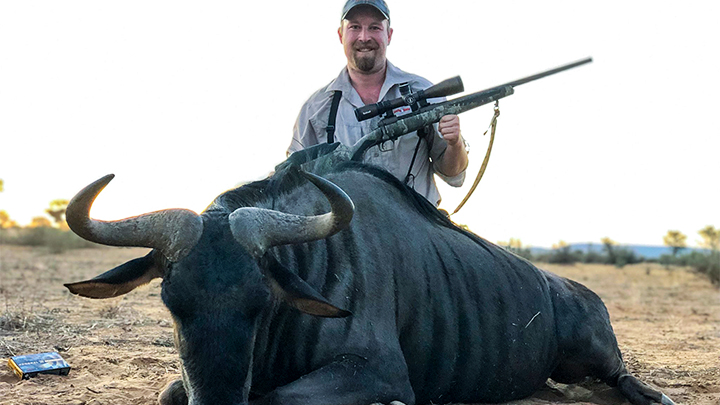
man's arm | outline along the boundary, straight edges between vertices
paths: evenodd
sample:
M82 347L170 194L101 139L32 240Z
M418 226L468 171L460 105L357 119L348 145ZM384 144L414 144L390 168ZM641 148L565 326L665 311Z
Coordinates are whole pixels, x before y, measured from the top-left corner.
M468 164L468 158L464 143L461 136L459 117L456 115L447 115L442 117L438 124L438 130L447 143L447 148L440 158L439 161L435 162L436 170L448 177L452 177L456 176L465 170Z

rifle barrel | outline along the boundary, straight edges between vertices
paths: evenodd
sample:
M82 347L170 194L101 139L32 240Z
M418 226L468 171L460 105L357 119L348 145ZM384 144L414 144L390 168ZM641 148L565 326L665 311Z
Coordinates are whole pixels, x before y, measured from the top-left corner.
M449 114L458 114L514 94L514 87L535 80L591 62L593 58L589 57L584 59L511 82L447 101L430 105L408 115L399 117L392 117L390 122L382 122L387 120L381 120L381 125L363 138L349 149L350 160L362 161L365 151L371 147L385 141L397 139L398 137L439 121L442 116Z
M530 76L510 82L504 85L513 87L551 75L566 70L588 63L592 62L592 58L590 57L574 62L546 71Z

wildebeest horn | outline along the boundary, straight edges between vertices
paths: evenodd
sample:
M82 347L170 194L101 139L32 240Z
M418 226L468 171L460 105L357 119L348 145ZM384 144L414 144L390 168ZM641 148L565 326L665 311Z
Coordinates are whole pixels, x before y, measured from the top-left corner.
M262 208L252 207L245 207L235 210L229 217L231 230L236 240L245 247L247 251L257 258L262 257L268 248L281 245L303 243L323 239L332 235L347 227L352 219L354 211L354 204L347 194L341 189L330 181L311 173L301 172L307 179L317 186L329 201L331 208L331 212L315 216L300 216Z
M188 253L195 245L199 239L203 229L202 219L192 211L183 209L171 209L153 212L138 216L115 221L103 221L91 219L88 214L96 197L115 176L110 174L92 183L77 194L68 205L66 213L66 220L73 232L85 239L96 243L113 246L126 246L155 248L164 254L166 258L172 261L178 261Z

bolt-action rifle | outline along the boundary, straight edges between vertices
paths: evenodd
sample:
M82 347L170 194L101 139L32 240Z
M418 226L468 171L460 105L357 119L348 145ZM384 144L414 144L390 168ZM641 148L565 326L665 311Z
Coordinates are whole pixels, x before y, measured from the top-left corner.
M445 97L464 91L462 81L459 76L446 80L426 89L411 93L407 87L401 87L401 97L361 107L354 111L359 122L382 114L386 114L384 118L380 120L377 128L363 138L350 152L351 160L363 160L364 153L373 146L394 140L401 136L412 132L437 122L444 116L450 114L458 114L495 101L513 94L514 87L591 62L593 58L588 58L504 84L451 100L432 104L427 101L432 98ZM413 112L400 116L394 116L393 110L404 106L409 106Z

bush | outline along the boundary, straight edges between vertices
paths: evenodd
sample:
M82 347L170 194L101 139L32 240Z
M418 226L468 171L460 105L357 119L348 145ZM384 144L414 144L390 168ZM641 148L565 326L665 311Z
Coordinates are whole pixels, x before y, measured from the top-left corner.
M37 227L35 228L28 228L6 229L0 230L0 243L12 245L33 246L44 246L49 248L50 252L55 253L60 253L67 250L81 248L96 247L96 244L86 241L69 231L46 227Z
M693 251L689 253L678 257L674 264L685 266L690 266L699 272L707 275L710 279L712 283L720 285L720 254L716 252Z
M518 256L519 256L531 262L534 258L530 248L516 248L508 246L500 246L502 247Z
M555 248L548 253L541 254L537 255L536 260L540 262L545 262L555 264L572 264L581 261L583 255L581 251L577 250L572 252L570 246L565 246L561 247Z
M621 268L629 264L634 264L639 263L644 261L644 258L635 254L635 252L627 248L623 248L616 246L613 250L612 258L614 262L608 264L612 264L619 268Z
M533 255L530 248L527 246L523 246L521 240L514 238L510 238L508 242L498 242L497 244L501 247L529 261L533 261Z
M565 246L555 247L550 252L536 255L535 259L540 262L546 262L556 264L571 264L579 262L587 263L611 264L620 268L628 264L633 264L642 262L645 260L642 256L638 256L635 252L628 248L623 248L614 244L611 250L607 250L603 252L596 251L591 248L584 252L581 250L571 250L570 244Z
M607 257L602 254L596 251L591 250L582 255L582 262L585 263L606 263L607 261Z

